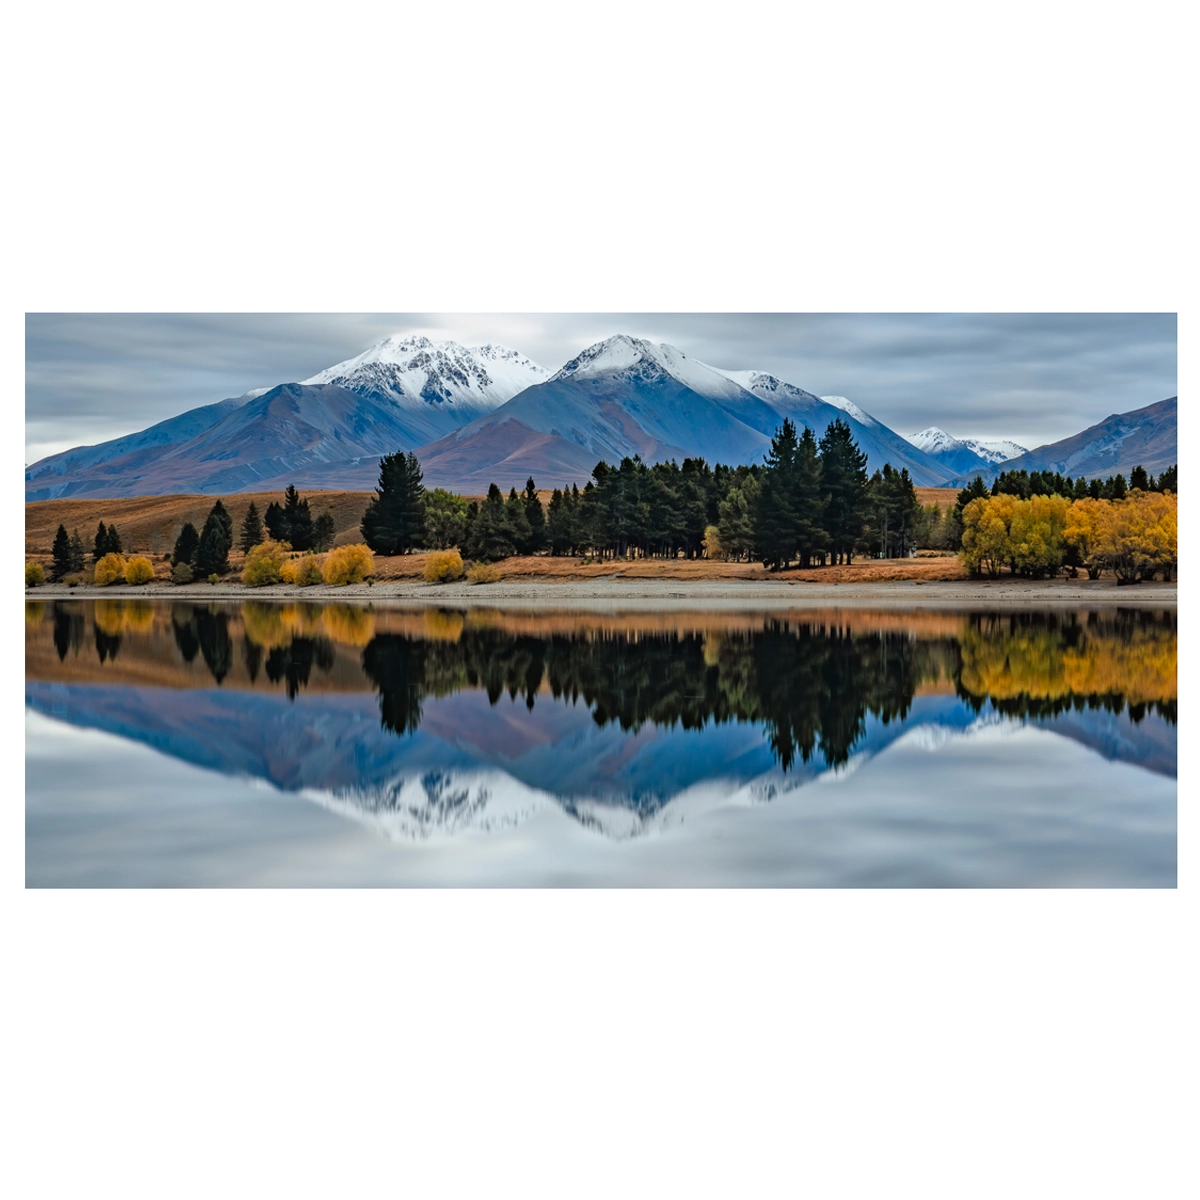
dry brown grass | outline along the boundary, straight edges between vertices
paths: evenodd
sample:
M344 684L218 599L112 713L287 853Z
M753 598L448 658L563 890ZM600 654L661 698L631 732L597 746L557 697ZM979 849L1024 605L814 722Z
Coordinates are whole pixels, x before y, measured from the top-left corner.
M175 495L114 499L53 500L25 503L26 556L49 555L58 524L63 524L69 533L77 528L89 552L99 521L118 526L125 554L140 553L157 557L170 552L183 525L190 520L199 531L217 495ZM359 523L373 493L356 491L302 491L301 496L308 499L314 518L329 508L335 523L335 546L360 541ZM255 501L261 515L272 501L283 503L283 493L269 492L220 497L233 519L236 538L250 502Z
M940 507L943 513L952 508L956 502L960 489L936 487L915 487L915 492L919 503L925 507L935 503Z

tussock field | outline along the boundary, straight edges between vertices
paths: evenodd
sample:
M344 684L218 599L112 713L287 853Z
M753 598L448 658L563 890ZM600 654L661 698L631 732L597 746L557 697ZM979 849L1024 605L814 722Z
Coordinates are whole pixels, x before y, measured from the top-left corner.
M261 517L270 502L283 503L283 492L265 492L228 496L206 495L176 495L113 499L61 499L25 503L25 544L27 557L49 555L56 529L61 522L70 534L77 527L89 553L98 523L116 524L122 540L124 553L170 554L181 527L190 520L199 531L210 509L219 497L234 521L235 538L251 501L257 505ZM308 499L314 519L327 509L334 515L336 546L360 541L359 523L373 493L357 491L302 491L302 496Z

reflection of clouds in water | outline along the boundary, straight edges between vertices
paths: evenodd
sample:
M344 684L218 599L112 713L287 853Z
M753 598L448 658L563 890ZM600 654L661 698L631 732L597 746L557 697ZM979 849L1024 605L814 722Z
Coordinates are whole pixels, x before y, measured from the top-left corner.
M538 885L542 884L720 886L1165 886L1175 882L1175 781L1100 756L1051 732L1013 723L946 741L932 762L927 747L900 739L830 787L780 786L765 779L726 790L718 779L695 784L652 815L642 837L613 838L630 813L596 806L614 825L601 837L544 795L499 772L477 780L513 821L451 837L394 841L322 807L247 779L220 777L107 734L73 727L27 712L26 881L28 885Z

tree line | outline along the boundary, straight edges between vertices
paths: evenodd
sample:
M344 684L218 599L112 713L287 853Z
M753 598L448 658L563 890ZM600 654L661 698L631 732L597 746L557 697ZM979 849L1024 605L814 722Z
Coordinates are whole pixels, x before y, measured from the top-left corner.
M494 482L482 502L466 500L440 488L428 492L416 454L401 452L382 458L378 486L360 524L365 543L381 555L457 547L470 559L491 562L519 554L654 558L701 557L762 562L772 569L848 563L856 556L902 557L912 552L921 536L924 513L908 472L886 465L869 476L866 453L854 441L849 425L838 418L818 438L786 419L774 436L765 463L732 467L695 458L649 465L636 455L615 465L599 461L585 487L556 488L543 506L532 476L521 493L512 487L507 498Z

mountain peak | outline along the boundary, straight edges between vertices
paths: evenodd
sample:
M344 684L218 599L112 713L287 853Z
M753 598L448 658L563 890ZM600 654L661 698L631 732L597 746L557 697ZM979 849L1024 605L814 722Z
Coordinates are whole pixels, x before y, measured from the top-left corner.
M454 341L435 342L425 336L394 334L378 342L359 355L335 365L302 382L309 386L332 384L375 398L388 400L405 408L458 410L473 415L491 411L527 387L546 379L548 371L517 351L500 346L465 347Z

